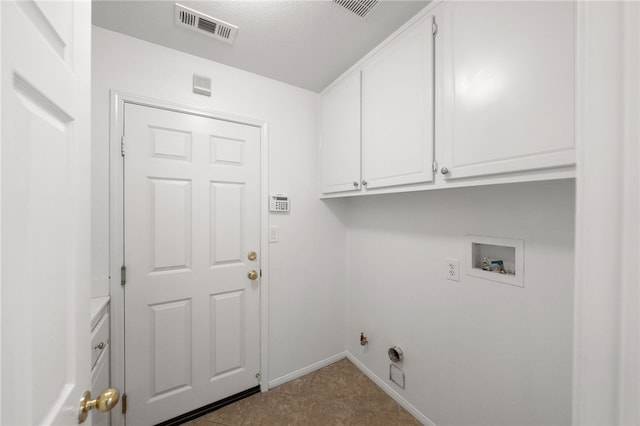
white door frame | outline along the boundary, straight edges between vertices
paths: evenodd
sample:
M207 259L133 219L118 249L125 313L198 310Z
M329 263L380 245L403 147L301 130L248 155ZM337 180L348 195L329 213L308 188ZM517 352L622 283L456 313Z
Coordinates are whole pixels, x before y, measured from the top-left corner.
M268 370L268 297L269 292L268 249L268 125L266 121L214 111L209 111L178 104L110 90L110 132L109 139L110 179L109 204L110 214L109 249L111 313L111 386L124 391L125 377L124 326L124 291L120 283L120 275L123 262L123 163L121 153L121 142L124 126L124 104L129 103L253 126L261 128L260 149L260 240L262 276L261 281L260 309L260 388L263 393L268 390L269 377ZM113 413L111 423L115 426L124 425L124 416L118 411Z
M630 425L640 423L640 295L638 259L640 255L640 217L638 213L640 202L640 174L637 169L640 158L640 127L637 120L640 115L640 5L636 2L581 2L578 11L579 92L577 131L576 241L574 327L573 397L573 425Z

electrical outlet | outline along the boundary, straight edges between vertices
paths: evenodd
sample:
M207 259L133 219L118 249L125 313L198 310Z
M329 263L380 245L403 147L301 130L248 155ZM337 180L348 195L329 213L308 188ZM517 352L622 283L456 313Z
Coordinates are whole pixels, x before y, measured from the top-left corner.
M450 258L446 258L446 279L459 282L460 280L459 274L460 264L458 259Z

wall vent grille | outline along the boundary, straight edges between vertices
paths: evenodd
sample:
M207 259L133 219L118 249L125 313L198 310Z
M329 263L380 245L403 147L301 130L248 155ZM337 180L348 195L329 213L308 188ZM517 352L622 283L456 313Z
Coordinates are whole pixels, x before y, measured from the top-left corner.
M337 4L341 6L363 18L378 4L378 0L332 0Z
M211 97L211 78L205 76L194 74L193 77L193 93L199 94Z
M175 7L176 14L175 19L177 24L219 40L231 44L233 43L237 34L238 27L207 15L177 3L176 2Z
M209 21L201 17L198 21L198 28L204 31L207 31L214 34L216 33L216 30L217 24L214 22Z

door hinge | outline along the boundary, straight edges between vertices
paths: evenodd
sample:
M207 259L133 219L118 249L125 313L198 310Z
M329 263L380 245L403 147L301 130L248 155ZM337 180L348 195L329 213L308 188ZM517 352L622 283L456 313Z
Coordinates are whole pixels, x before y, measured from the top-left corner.
M128 397L127 393L124 393L122 396L121 400L122 402L122 414L126 414L127 410L127 403Z
M438 165L436 161L433 161L432 166L432 170L435 174L438 170Z
M435 35L437 34L438 30L438 24L434 22L432 24L432 34Z
M262 277L262 269L260 269L260 275L258 276Z
M126 283L126 266L123 265L121 268L121 284L123 287Z
M121 156L124 157L125 155L125 138L126 137L122 136L121 141Z

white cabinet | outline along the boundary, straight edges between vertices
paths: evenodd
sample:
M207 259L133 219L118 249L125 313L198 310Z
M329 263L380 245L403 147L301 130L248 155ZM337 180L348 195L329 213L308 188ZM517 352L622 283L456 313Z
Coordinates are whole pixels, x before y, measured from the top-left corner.
M91 394L94 399L102 392L110 387L108 355L104 352L92 372L92 379ZM110 412L101 412L97 410L91 410L92 422L92 426L110 426Z
M343 80L323 95L321 112L322 146L322 193L328 193L358 190L360 185L360 73L356 72Z
M575 163L574 113L575 91L575 2L462 2L450 1L438 8L436 15L439 28L437 39L437 90L441 90L437 121L439 130L436 137L439 166L449 170L443 177L448 180L570 166Z
M429 182L433 181L433 47L432 16L427 16L391 42L362 66L362 172L363 186L369 189L399 185Z
M433 181L433 49L432 16L423 18L385 46L360 68L354 71L324 93L322 99L322 155L322 192L326 194L347 191L357 191L401 185L429 182Z
M91 373L91 394L94 399L101 393L110 387L110 327L109 306L108 297L99 298L93 299L91 309L92 314L91 323L91 364L92 368ZM93 426L106 426L110 425L110 412L103 413L97 410L91 410L91 421Z
M574 177L575 173L576 2L502 1L480 2L444 1L422 12L415 22L400 30L357 64L349 75L338 82L323 95L323 197L344 196L368 193L382 193ZM439 171L434 180L434 168L437 164Z

